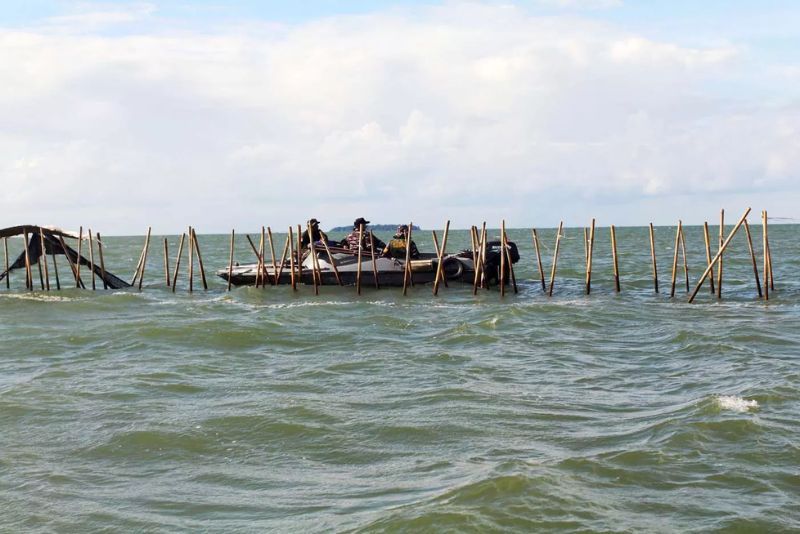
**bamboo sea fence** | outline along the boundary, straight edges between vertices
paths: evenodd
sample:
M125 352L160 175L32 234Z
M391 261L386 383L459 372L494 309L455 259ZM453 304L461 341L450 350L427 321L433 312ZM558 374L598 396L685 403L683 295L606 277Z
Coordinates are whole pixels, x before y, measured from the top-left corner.
M443 230L430 233L409 232L422 250L434 250L436 267L433 282L422 286L416 283L408 249L406 253L402 292L405 296L418 285L438 296L443 288L465 285L449 283L442 267L446 256L468 248L474 265L473 294L496 292L503 299L510 293L526 298L540 294L548 299L561 293L609 293L624 298L627 292L645 293L647 284L652 295L675 301L695 302L705 284L705 295L714 295L715 301L750 286L754 298L769 300L775 290L774 271L767 211L762 211L758 221L748 208L733 224L726 224L724 211L719 212L719 224L686 227L679 219L674 226L619 227L591 218L585 226L565 227L563 220L557 229L536 228L507 230L504 219L495 229L482 220L467 231L467 242L454 249L450 221L444 221ZM66 289L101 290L128 288L136 292L157 287L190 293L210 287L201 241L206 239L191 225L179 236L155 236L149 226L140 241L141 248L135 261L130 282L110 285L107 270L108 247L102 235L89 227L79 227L76 236L31 225L2 230L4 261L0 281L6 290L49 291ZM300 238L311 230L308 222L278 234L268 225L253 233L231 231L222 265L215 253L214 269L225 268L229 275L223 289L234 290L229 278L236 263L257 265L256 288L263 290L269 286L286 285L288 291L297 291L300 280L311 280L315 295L326 291L319 260L314 257L303 266ZM373 278L364 286L359 269L354 291L390 289L380 283L374 246L356 252ZM500 242L499 285L486 271L487 249L490 242ZM513 262L506 242L514 240L522 253L518 264ZM367 228L359 228L362 243L374 243L376 236ZM669 293L660 293L658 275L669 276ZM332 252L325 243L316 250L330 258ZM344 285L334 262L332 266L338 285ZM666 275L658 269L668 264ZM113 254L115 266L121 258Z

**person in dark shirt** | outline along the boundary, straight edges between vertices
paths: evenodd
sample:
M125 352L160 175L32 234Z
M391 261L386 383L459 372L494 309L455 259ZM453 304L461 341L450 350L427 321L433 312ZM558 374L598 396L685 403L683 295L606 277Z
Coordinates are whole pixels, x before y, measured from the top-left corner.
M319 221L313 217L309 222L311 227L311 233L313 238L314 244L324 239L327 243L328 239L327 235L319 229ZM309 238L308 228L304 229L301 241L302 246L304 247L308 246L310 241Z
M384 249L383 254L388 257L400 259L405 259L406 255L407 242L409 232L408 225L402 225L397 228L396 233ZM419 258L420 254L414 241L412 239L409 244L410 250L410 258L415 259Z
M359 247L359 230L363 224L363 232L361 244L362 251L369 254L371 251L371 242L369 236L370 232L368 231L367 226L370 222L363 218L357 218L353 224L353 230L341 242L341 246L346 249L353 251L357 251ZM373 235L372 243L374 243L376 253L380 253L386 245L385 243Z

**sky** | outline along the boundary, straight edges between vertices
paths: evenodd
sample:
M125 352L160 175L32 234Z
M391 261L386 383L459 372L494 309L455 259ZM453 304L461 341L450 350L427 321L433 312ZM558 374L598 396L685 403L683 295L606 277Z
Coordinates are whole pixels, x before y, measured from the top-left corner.
M250 231L266 224L276 230L317 217L325 228L348 224L361 215L375 223L413 222L425 228L442 227L448 218L457 229L487 221L490 226L531 227L584 226L595 216L599 226L716 222L721 207L732 220L747 207L769 210L771 216L800 220L800 3L785 1L690 1L576 0L466 1L314 0L101 2L56 0L4 1L0 13L0 226L43 224L72 229L82 225L107 234L177 233L191 224L201 233Z

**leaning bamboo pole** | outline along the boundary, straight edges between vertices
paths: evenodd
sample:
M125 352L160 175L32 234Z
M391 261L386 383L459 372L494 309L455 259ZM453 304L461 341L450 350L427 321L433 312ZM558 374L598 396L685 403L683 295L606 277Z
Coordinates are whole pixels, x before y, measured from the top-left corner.
M311 273L312 277L315 295L319 295L319 288L317 276L318 268L316 251L313 238L313 234L310 219L307 223L307 234L309 238L309 249L311 257L312 271ZM321 283L321 276L320 281Z
M720 256L717 273L717 298L720 299L722 298L722 291L723 269L723 258L724 257ZM723 241L724 233L724 209L721 209L720 215L719 236L719 248L721 249Z
M29 251L29 243L28 232L26 228L24 234L24 244L25 248L24 252L25 256L26 280L26 289L33 291L33 283L31 267ZM78 280L76 276L76 285Z
M6 277L6 285L7 289L10 289L10 278L9 265L8 242L8 238L4 236L3 240L4 244L4 262Z
M477 250L475 254L476 261L474 263L474 272L473 295L477 295L478 284L482 279L482 258L483 242L485 231L485 222L483 222L483 229L479 237L477 227L475 228L476 236L476 246Z
M710 239L708 226L708 222L704 222L704 238L706 254L707 261L707 265L711 264ZM710 286L710 290L712 294L716 294L713 266L709 278Z
M559 249L563 226L563 221L560 222L557 232L554 249L550 279L548 292L548 296L552 297L554 285L556 273Z
M232 229L231 233L230 244L229 263L228 274L227 287L227 291L231 291L232 281L233 262L234 254L235 233L235 229Z
M450 220L447 220L443 234L442 245L438 252L438 258L433 290L433 295L438 295L439 284L440 280L444 281L445 285L447 284L443 266L444 258L449 232ZM435 232L434 234L433 233L435 239Z
M301 284L302 282L303 269L302 264L302 236L301 225L297 225L297 257L298 275L298 279ZM296 291L296 282L294 288Z
M769 279L770 263L768 247L768 237L767 214L767 210L762 210L762 234L763 266L764 275L765 281L764 286L764 296L765 300L769 300L769 294L770 290Z
M267 226L267 233L268 239L271 255L271 261L273 270L272 273L272 285L278 285L277 272L277 267L275 251L271 227Z
M654 283L654 287L655 293L659 293L658 276L655 243L654 228L652 222L649 225L649 233L651 253L652 269Z
M412 232L413 222L410 222L408 228L406 239L406 251L404 268L403 285L403 295L406 296L409 283L413 283L411 275L411 269L410 256L411 250Z
M193 291L194 265L194 237L193 230L190 225L187 230L188 234L188 290L191 294Z
M618 258L617 245L615 227L613 224L610 227L611 242L612 250L613 272L615 287L615 291L619 293L621 291Z
M172 282L172 293L176 292L176 284L180 267L184 242L186 234L182 232L178 247L176 259L174 272Z
M45 277L46 290L50 291L49 273L47 259L45 242L42 228L40 226L39 231L41 251L40 257L43 261Z
M583 230L583 234L584 252L585 262L588 263L589 257L589 241L588 228L584 227Z
M357 251L357 269L356 284L357 294L361 296L361 286L362 266L363 236L363 230L364 226L362 222L359 226L358 233L359 239Z
M95 271L94 254L94 248L93 235L90 227L88 230L88 237L90 257L90 267L92 286L92 290L95 291L96 289Z
M751 208L747 208L742 216L730 233L715 257L714 258L711 263L706 269L697 284L688 301L690 303L693 301L703 282L709 274L713 265L721 259L723 253L751 210Z
M265 228L263 225L261 228L261 236L259 248L259 258L260 256L259 269L261 286L262 290L266 285L266 268L265 264L266 233Z
M434 252L436 256L436 257L438 261L439 255L439 250L440 252L438 238L436 234L435 230L432 230L432 236L434 247ZM447 282L445 277L444 283L445 281L445 286L448 287L448 286ZM437 266L437 270L438 272L438 268Z
M56 289L59 290L61 289L59 273L56 260L56 255L54 251L53 251L51 255L51 257L53 264L53 268L56 284Z
M488 235L485 222L484 220L482 227L481 254L481 287L482 287L488 290L488 279L486 275L486 265L488 245Z
M37 259L37 267L40 280L40 284L41 290L45 290L45 286L42 267L42 257L41 253ZM35 240L35 235L31 233L31 240L32 242L34 238Z
M673 297L675 296L676 283L676 277L678 264L678 260L680 237L682 225L682 222L679 220L678 226L676 232L672 268L671 285L671 289L670 296Z
M103 281L104 290L108 290L108 285L106 279L106 273L105 268L103 248L104 246L102 241L101 236L98 231L95 236L97 241L101 272L102 281Z
M518 293L518 289L513 263L510 252L510 248L508 245L508 237L504 228L503 231L503 244L505 253L509 268L509 271L514 292L516 294Z
M544 270L541 258L539 242L537 230L534 228L532 231L532 237L536 255L538 274L539 272L540 281L543 291L547 290L546 284Z
M768 235L768 231L766 231L767 238L766 241L766 253L768 258L769 272L769 282L770 290L774 291L774 279L773 264L769 239ZM765 227L766 229L768 226L768 220L767 211L764 209Z
M763 297L759 276L756 255L753 247L751 234L748 221L745 218L744 225L745 231L754 274L754 278L759 298Z
M294 239L292 225L288 225L288 237L290 245L289 257L290 259L290 271L291 285L293 290L296 291L297 287L297 280L295 276L295 262ZM299 249L298 251L298 257L299 255Z
M331 267L333 271L338 284L341 286L345 285L341 279L336 260L331 252L326 239L320 239L331 263Z
M163 250L164 268L166 287L170 287L169 265L168 246L168 239L164 236L163 245Z
M499 277L500 291L500 295L502 298L505 294L505 275L506 259L506 255L504 251L504 241L502 235L505 224L504 219L501 222L500 251L500 270Z
M59 241L70 266L73 276L78 284L79 279L78 277L76 268L68 251L65 243L62 236L59 236Z
M146 264L149 250L149 246L151 234L152 227L148 227L148 230L146 235L145 242L142 254L142 260L138 283L138 290L141 291Z
M276 279L276 283L280 283L280 281L285 264L289 246L290 242L290 237L287 235L279 264Z
M198 239L197 238L196 230L192 227L193 239L193 243L197 257L199 267L201 276L201 280L203 284L204 290L208 289L207 279L206 278L205 271Z
M76 287L80 287L80 283L82 283L80 272L81 270L82 246L83 236L83 229L81 225L79 230L78 247L78 251L77 249L78 256L76 268L77 275L76 276Z
M477 227L473 224L470 229L471 249L472 253L473 265L473 270L477 265Z
M591 281L593 257L593 249L595 234L595 220L593 217L591 224L587 245L586 260L586 293L590 295L591 289Z
M689 272L688 265L686 250L685 241L685 232L681 224L680 233L680 240L682 255L684 275L685 275L685 280L686 292L688 293L690 290Z
M377 266L377 262L375 252L374 234L370 229L369 233L370 241L370 250L371 254L372 266L375 288L380 290L379 276Z

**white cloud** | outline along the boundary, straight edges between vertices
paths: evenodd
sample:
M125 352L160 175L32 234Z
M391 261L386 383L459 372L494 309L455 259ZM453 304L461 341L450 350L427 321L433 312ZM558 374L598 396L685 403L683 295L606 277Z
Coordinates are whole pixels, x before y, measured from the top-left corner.
M256 26L124 35L55 31L43 27L0 32L0 162L0 185L11 194L1 196L2 226L37 217L51 221L52 209L69 219L60 225L89 224L81 218L105 214L94 226L127 232L151 223L176 229L196 218L218 230L272 220L279 226L315 215L332 224L353 218L338 205L395 221L412 217L426 225L450 215L464 224L500 215L517 216L519 224L532 224L532 206L554 218L559 206L538 199L573 196L585 204L611 197L637 198L698 192L740 192L756 186L797 192L800 106L764 106L754 98L729 99L714 89L743 71L738 46L696 48L647 38L583 19L533 16L509 6L451 4L444 7L324 19L294 26ZM114 15L90 17L92 24L123 21ZM126 16L145 17L151 13L146 6Z

